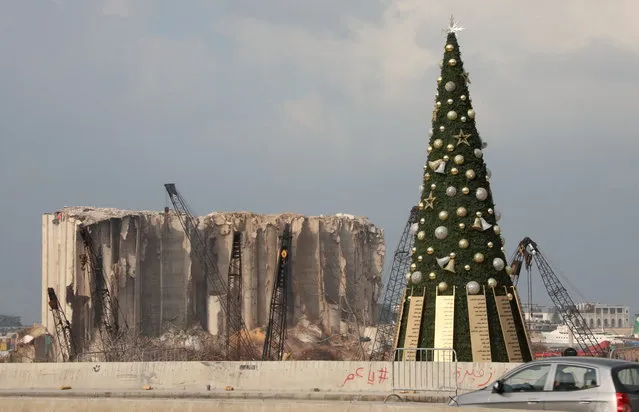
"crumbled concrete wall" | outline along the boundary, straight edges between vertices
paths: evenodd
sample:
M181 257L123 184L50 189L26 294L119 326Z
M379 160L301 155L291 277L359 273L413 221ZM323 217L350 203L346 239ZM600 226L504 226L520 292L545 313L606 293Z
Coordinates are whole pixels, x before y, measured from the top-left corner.
M54 332L53 321L46 300L46 287L54 287L81 345L86 345L94 336L91 294L91 276L84 259L85 251L76 227L81 223L88 225L95 242L100 248L110 289L119 302L119 319L131 328L148 336L157 336L167 326L184 329L193 324L209 325L209 292L198 261L190 258L190 244L175 213L72 207L42 217L43 248L42 255L42 320L47 329ZM292 291L294 320L303 319L321 324L328 330L339 331L339 320L349 320L355 312L359 323L372 324L374 307L379 293L385 250L382 230L374 226L368 219L345 214L307 217L295 214L261 215L246 212L212 213L199 219L199 229L206 239L222 277L226 282L233 231L242 231L243 311L246 325L250 329L266 324L276 269L280 235L286 222L291 224L293 238L292 249ZM343 314L338 320L335 315L336 310ZM218 330L223 329L220 315Z

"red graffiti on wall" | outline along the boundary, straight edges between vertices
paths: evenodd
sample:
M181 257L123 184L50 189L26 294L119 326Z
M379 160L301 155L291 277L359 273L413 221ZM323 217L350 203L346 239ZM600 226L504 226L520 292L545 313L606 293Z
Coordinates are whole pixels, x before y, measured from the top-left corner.
M484 368L474 368L470 370L463 368L457 368L457 382L458 386L463 387L464 381L468 385L472 385L473 387L480 388L485 386L491 382L495 371L494 371L493 367L489 367L486 371Z
M367 380L367 384L371 385L380 384L384 383L384 381L388 380L388 371L386 367L383 367L377 370L372 369L369 365L368 369ZM348 382L363 378L365 377L364 372L367 369L364 367L358 367L352 373L348 373L343 383L343 387Z

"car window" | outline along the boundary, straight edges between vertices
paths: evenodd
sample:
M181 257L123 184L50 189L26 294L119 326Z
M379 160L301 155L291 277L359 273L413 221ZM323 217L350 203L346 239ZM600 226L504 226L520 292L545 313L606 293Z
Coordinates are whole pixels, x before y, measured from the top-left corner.
M543 364L541 365L536 365L528 367L517 372L504 380L504 392L532 392L543 391L544 387L550 368L550 364Z
M596 368L581 366L558 364L555 373L553 384L553 391L572 391L592 388L598 386L598 372Z
M622 390L625 392L639 392L639 366L630 366L617 369L613 372L616 376L616 380L622 385Z

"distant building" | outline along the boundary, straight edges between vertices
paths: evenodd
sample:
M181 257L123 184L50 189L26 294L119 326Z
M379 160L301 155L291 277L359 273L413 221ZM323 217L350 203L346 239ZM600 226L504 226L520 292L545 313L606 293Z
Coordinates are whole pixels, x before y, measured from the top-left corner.
M629 306L619 305L612 305L597 303L578 303L577 307L587 324L591 329L622 328L631 328L632 326L629 311Z
M21 322L21 318L18 316L0 315L0 334L4 335L5 334L15 331L22 328L23 326Z

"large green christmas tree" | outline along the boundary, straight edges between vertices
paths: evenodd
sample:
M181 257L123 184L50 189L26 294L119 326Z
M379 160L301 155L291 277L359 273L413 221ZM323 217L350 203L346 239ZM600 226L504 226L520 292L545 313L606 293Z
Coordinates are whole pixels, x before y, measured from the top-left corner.
M469 75L464 69L456 33L462 29L451 19L439 77L428 147L428 159L424 168L423 183L410 270L407 274L407 288L401 311L401 319L396 344L398 348L432 348L453 347L459 361L480 361L509 362L528 361L531 357L529 340L524 327L518 296L510 277L511 268L507 265L499 223L499 213L495 211L489 180L491 175L484 162L483 151L484 145L476 127L475 114L469 92ZM410 359L433 360L433 356L421 352Z

